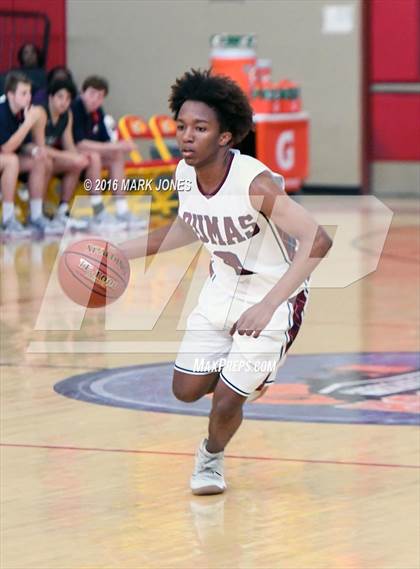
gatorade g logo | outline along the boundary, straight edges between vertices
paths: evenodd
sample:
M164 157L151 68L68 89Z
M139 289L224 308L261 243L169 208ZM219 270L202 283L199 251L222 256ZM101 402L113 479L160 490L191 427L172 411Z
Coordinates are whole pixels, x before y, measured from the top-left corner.
M284 171L290 170L294 167L295 163L295 147L294 149L295 136L294 131L290 130L286 130L280 134L277 140L276 147L276 161L280 168Z

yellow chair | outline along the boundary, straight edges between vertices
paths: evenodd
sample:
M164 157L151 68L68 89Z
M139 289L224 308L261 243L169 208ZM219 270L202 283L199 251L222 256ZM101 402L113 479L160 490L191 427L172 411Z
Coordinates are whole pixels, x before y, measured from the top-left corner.
M153 115L149 120L149 128L154 137L156 147L160 157L163 161L168 162L180 159L173 155L165 141L165 139L174 139L176 136L176 123L172 118L167 115Z
M152 132L151 132L147 123L141 116L135 115L123 115L118 122L118 131L120 139L128 141L131 141L135 139L146 139L153 140L154 138ZM133 163L140 163L144 161L144 159L138 149L130 152L130 157Z
M179 158L172 158L167 152L166 159L149 159L145 160L139 150L137 149L130 153L130 161L126 162L125 167L125 172L127 177L148 179L152 179L154 183L159 177L166 176L171 177L176 168ZM162 147L160 142L161 136L158 131L157 137L152 129L142 117L137 115L124 115L118 122L119 137L123 140L130 140L141 139L154 141L160 154L159 146ZM157 191L154 184L152 194L152 212L158 212L164 215L169 215L173 209L177 207L177 199L174 199L174 192L167 192Z

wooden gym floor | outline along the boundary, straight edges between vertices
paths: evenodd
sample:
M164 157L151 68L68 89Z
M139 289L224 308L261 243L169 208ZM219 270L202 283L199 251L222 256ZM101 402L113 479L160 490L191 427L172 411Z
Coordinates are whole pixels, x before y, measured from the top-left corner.
M416 426L246 420L226 451L227 493L214 497L192 497L188 487L195 449L206 430L206 417L144 411L96 404L65 397L53 390L56 382L93 370L172 360L174 353L151 353L71 352L70 343L79 340L138 341L135 331L105 332L102 311L87 314L80 332L34 330L60 242L7 243L1 247L1 470L1 569L197 568L356 569L416 569L419 565L419 460L420 440ZM389 201L395 214L377 271L345 289L314 290L305 323L292 354L326 354L374 352L415 352L419 349L418 244L418 214L412 201ZM172 323L176 303L169 303L162 322L152 333L158 340ZM65 343L61 353L29 350L29 346L51 340Z

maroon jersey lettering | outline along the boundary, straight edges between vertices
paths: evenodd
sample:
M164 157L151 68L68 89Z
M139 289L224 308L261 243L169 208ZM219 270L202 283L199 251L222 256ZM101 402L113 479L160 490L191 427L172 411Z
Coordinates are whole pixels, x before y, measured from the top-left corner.
M244 241L246 240L237 229L231 217L224 217L224 227L226 236L227 244L230 245Z
M238 217L238 221L242 229L246 230L245 233L246 238L251 238L259 233L260 229L256 222L253 221L253 218L251 214L246 215Z
M217 245L226 245L226 243L223 239L218 226L218 218L214 216L210 219L210 217L204 214L204 219L206 223L207 233L212 244Z
M190 212L184 212L183 214L183 218L184 222L190 225L191 225L191 221L192 215Z
M238 256L230 252L219 251L215 251L213 254L218 257L222 259L224 263L233 268L236 274L241 276L255 274L255 273L244 268L240 262Z
M199 214L197 216L199 229L202 236L201 240L205 243L209 242L209 239L205 231L203 221L203 216Z

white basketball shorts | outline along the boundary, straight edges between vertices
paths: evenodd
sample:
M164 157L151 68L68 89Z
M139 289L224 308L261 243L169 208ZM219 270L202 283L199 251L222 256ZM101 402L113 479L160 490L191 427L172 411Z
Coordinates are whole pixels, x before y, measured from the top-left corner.
M286 355L300 328L308 295L307 289L303 289L293 298L282 304L275 312L270 322L257 338L245 335L240 335L236 331L232 337L228 332L243 312L255 304L255 294L252 301L244 297L240 298L208 279L202 290L198 304L193 310L187 320L187 328L182 341L175 364L175 370L194 375L204 375L218 370L220 378L233 390L246 398L260 386L274 383L277 369L284 363Z

